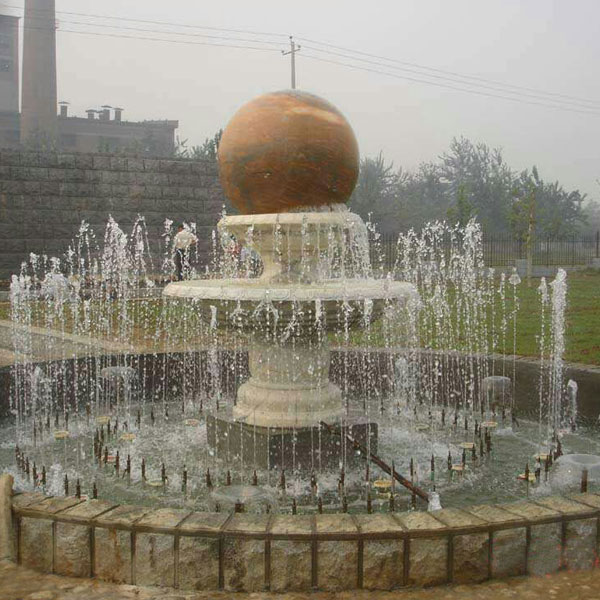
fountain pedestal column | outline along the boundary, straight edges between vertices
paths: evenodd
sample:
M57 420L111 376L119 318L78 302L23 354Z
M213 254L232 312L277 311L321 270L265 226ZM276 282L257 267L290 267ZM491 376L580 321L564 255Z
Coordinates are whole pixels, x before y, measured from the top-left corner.
M229 462L241 461L247 465L268 469L292 469L311 470L325 468L336 468L362 458L357 457L351 444L346 443L345 436L349 434L362 444L376 451L377 445L377 425L361 416L346 413L343 405L341 389L329 380L330 352L326 336L309 335L305 334L298 336L252 336L248 344L250 378L238 388L235 405L231 409L207 416L208 442L217 455ZM322 421L332 427L333 433L321 425Z
M329 380L330 353L326 342L313 337L308 339L291 338L285 341L274 340L251 340L249 350L249 365L251 376L249 380L238 388L236 404L233 408L233 418L248 424L263 427L275 427L294 428L317 426L322 420L328 423L338 421L343 412L341 390Z

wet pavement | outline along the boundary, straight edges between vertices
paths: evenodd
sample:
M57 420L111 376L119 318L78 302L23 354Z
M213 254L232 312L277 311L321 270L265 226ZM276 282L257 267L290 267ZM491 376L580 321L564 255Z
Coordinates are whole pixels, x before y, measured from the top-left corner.
M494 581L476 585L445 586L427 589L406 589L390 592L351 591L336 593L294 593L280 594L258 593L247 594L222 592L195 592L110 584L98 581L45 575L5 562L0 565L0 600L7 600L186 600L365 600L503 600L509 598L519 600L600 600L600 570L575 572L561 572L542 577L516 578L504 581Z

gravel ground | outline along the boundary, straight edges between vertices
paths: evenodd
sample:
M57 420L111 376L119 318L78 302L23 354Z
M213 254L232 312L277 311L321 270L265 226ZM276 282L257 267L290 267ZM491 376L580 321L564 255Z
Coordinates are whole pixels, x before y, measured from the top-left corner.
M237 594L222 592L189 592L123 585L113 585L97 581L45 575L5 562L0 565L0 600L177 600L341 600L497 600L510 598L520 600L600 600L600 570L569 573L563 572L544 577L518 578L475 585L446 586L423 590L409 589L387 592L352 591L340 593L322 593L306 594L302 593L272 594L267 593Z

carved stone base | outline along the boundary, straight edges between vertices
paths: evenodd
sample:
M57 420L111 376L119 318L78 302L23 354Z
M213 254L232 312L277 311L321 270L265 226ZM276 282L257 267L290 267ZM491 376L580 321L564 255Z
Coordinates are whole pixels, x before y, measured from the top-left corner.
M345 458L345 464L365 465L365 460L342 435L330 433L323 427L318 426L297 428L265 427L254 426L235 420L230 416L220 414L207 416L207 426L208 444L218 457L226 461L239 464L240 457L246 465L263 469L299 469L306 472L323 468L332 468L339 469ZM337 433L350 433L354 439L366 447L370 436L370 451L377 453L377 422L367 422L364 418L358 417L345 422L343 426L338 423L329 423Z
M326 339L318 340L315 335L307 338L282 341L275 343L271 340L254 339L250 341L248 352L251 377L238 388L236 404L233 408L233 418L252 426L256 425L262 428L281 427L292 429L315 427L322 421L337 422L343 413L342 395L340 389L329 381L330 354Z
M328 422L336 420L340 417L343 411L341 390L335 385L329 382L320 388L302 387L289 385L263 387L252 378L247 382L240 386L237 397L237 404L233 408L233 415L237 421L241 421L249 425L260 424L263 428L267 426L276 427L301 428L314 426L322 421Z

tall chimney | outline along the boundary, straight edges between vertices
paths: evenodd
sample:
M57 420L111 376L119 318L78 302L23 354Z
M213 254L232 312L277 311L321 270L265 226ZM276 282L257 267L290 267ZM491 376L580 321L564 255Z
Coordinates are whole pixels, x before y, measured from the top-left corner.
M21 123L21 142L26 143L31 141L50 142L57 141L57 91L56 66L55 0L25 0L24 7L22 94Z

